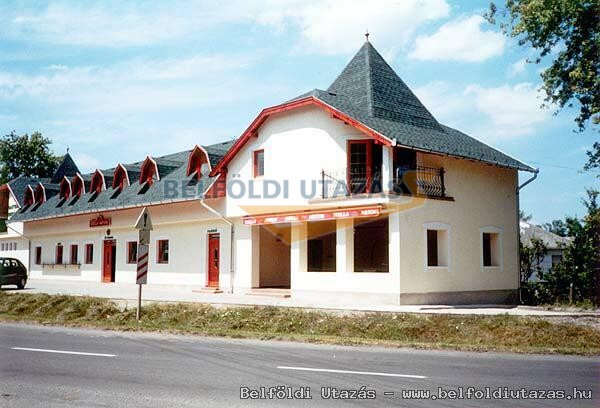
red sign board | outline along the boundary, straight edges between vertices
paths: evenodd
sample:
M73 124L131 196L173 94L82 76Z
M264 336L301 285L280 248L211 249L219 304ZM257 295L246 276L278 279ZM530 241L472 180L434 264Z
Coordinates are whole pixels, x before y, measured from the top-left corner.
M257 225L281 223L310 221L320 221L336 219L372 217L381 215L381 206L372 206L370 207L351 208L321 211L315 211L298 213L278 214L259 216L254 217L250 216L243 217L243 225Z
M97 227L110 226L111 224L111 218L109 217L104 217L103 215L99 215L99 216L95 218L90 220L89 225L91 227Z

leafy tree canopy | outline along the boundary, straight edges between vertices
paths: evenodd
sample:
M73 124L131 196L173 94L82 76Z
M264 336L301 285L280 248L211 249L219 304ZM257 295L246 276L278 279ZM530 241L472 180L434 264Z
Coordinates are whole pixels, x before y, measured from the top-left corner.
M549 55L553 58L549 67L542 71L541 76L543 83L542 88L546 94L546 102L555 104L561 109L566 106L572 106L575 101L579 104L579 113L575 120L579 130L583 130L590 119L596 124L600 123L600 8L597 0L506 0L505 9L499 10L495 3L490 3L490 10L485 17L493 24L498 23L504 33L511 37L517 38L520 46L529 46L537 52L537 57L533 62L540 63L543 58Z
M30 135L26 134L19 136L13 131L9 134L4 136L0 141L0 184L3 184L14 178L21 176L36 177L51 177L59 164L59 158L53 155L50 151L49 147L51 143L50 139L43 137L41 133L37 132Z

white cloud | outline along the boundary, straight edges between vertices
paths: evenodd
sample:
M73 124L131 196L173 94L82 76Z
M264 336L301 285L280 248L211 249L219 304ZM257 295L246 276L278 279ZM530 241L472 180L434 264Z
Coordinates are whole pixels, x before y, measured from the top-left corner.
M86 173L90 173L96 169L102 167L99 159L93 156L86 153L73 153L73 159L77 165L82 174Z
M522 59L517 61L510 65L507 72L507 77L512 78L518 76L526 72L527 63L527 59Z
M244 75L245 69L253 65L255 58L242 55L199 55L178 59L137 59L129 60L105 67L97 66L68 67L62 65L60 69L45 70L42 74L20 74L0 70L0 100L16 100L20 98L26 98L57 107L62 106L69 110L109 113L123 113L146 112L181 108L190 109L253 97L273 90L276 85L270 84L259 86Z
M355 51L367 28L371 31L373 40L384 52L408 44L417 29L426 22L446 17L451 9L445 0L380 0L375 4L364 1L328 0L317 1L307 0L235 0L223 2L213 1L195 1L174 7L164 4L145 7L117 2L101 2L91 6L65 3L53 3L41 10L22 10L0 9L0 21L5 28L5 34L21 39L27 38L48 43L88 46L124 47L152 45L185 37L196 38L217 25L250 23L269 28L276 32L298 31L299 38L294 50L304 52L314 52L328 54L345 54Z
M487 87L473 84L466 87L446 82L435 81L415 89L415 93L438 120L444 123L464 130L476 137L489 141L537 134L539 127L550 117L550 111L540 108L542 99L534 85L529 83L521 83L514 85L505 85L494 87Z
M449 7L445 0L427 0L379 1L376 5L367 1L357 1L351 2L340 0L333 0L313 3L297 10L297 14L289 16L300 26L301 39L300 46L304 50L330 54L341 54L350 53L356 50L358 40L362 40L362 36L368 28L371 34L371 38L384 52L392 47L401 47L405 45L411 40L414 33L423 23L447 16L449 12Z
M505 39L501 33L487 30L482 30L481 26L485 20L478 15L467 17L460 17L441 26L434 34L427 36L421 36L416 39L415 47L409 55L410 59L438 61L446 60L451 61L480 62L504 53Z

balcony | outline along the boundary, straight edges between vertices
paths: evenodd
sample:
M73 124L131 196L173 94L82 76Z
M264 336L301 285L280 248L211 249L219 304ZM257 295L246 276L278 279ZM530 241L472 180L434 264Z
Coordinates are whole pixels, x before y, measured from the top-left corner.
M443 168L439 168L420 166L399 166L395 170L391 186L383 186L381 174L375 171L370 177L363 172L357 172L347 168L322 170L321 175L322 188L321 195L322 199L350 196L360 194L377 194L388 191L394 194L442 199L450 199L446 193L444 178L445 172Z

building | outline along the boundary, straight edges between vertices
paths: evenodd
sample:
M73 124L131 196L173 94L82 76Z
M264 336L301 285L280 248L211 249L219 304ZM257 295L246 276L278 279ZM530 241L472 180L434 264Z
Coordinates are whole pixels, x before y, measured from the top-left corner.
M154 227L151 238L148 282L203 286L241 293L269 288L286 288L295 297L343 296L356 303L495 303L516 301L519 282L518 253L518 171L537 172L534 168L461 132L439 123L367 40L327 90L316 89L281 104L263 109L237 140L209 146L196 146L191 150L145 160L83 175L76 171L45 181L31 180L16 193L19 209L8 222L20 226L30 245L30 275L36 278L115 282L135 282L137 232L133 227L142 207L148 207Z
M532 240L536 239L541 241L547 249L546 254L538 265L542 272L548 272L557 264L561 262L563 258L564 252L571 243L573 238L567 237L563 237L548 231L537 225L531 224L522 220L520 222L520 238L523 245L527 246L531 246ZM529 280L534 281L539 280L535 271Z

